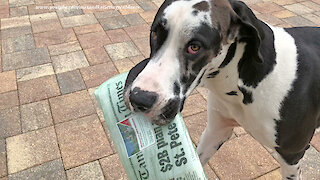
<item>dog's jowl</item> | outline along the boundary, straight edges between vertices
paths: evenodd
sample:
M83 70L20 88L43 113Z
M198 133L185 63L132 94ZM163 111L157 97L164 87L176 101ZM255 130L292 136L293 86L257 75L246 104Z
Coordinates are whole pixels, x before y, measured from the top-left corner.
M127 82L124 95L126 103L131 110L145 113L155 123L161 125L167 124L178 112L182 111L185 100L197 86L204 86L209 90L208 101L208 123L198 145L197 149L202 165L206 163L211 157L231 135L234 127L240 125L264 146L274 149L281 167L283 179L300 179L300 173L299 162L306 150L316 128L320 126L320 28L315 27L281 28L271 26L259 20L243 2L232 0L166 0L159 10L151 27L150 38L151 53L150 57L131 70L131 76Z

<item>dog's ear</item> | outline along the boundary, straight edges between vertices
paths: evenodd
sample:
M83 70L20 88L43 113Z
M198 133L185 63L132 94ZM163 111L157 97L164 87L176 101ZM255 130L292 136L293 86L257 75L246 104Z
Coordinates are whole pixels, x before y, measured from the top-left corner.
M124 87L125 91L123 92L126 92L126 89L131 86L131 85L136 78L142 71L146 66L150 60L151 59L147 58L140 62L129 71L125 84L125 89Z
M228 37L228 39L236 39L241 42L246 42L247 44L247 53L250 53L250 57L251 57L257 62L261 63L263 62L263 58L260 53L260 46L261 42L264 38L264 34L262 28L260 24L262 23L261 21L257 19L253 12L242 2L238 1L231 1L231 4L233 9L235 13L231 15L231 20L230 29Z

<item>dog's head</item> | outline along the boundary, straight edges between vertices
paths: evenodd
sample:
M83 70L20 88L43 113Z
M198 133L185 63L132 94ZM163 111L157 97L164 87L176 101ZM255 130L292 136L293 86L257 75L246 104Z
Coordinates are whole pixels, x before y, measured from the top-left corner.
M230 45L236 41L247 41L252 45L251 56L262 62L258 52L260 41L259 31L249 18L255 18L252 12L243 4L235 4L233 8L228 0L166 0L159 10L151 27L150 40L151 51L150 58L145 60L131 70L128 78L124 95L127 106L132 110L142 112L152 119L153 122L159 125L168 124L183 107L186 97L200 84L202 79L207 77L207 75L217 70L225 58L229 49Z

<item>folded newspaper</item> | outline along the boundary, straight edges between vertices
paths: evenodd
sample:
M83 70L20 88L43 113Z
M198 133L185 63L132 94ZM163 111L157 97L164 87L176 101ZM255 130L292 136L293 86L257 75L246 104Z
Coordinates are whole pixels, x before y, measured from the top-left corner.
M182 118L181 114L178 114L172 122L165 126L159 126L153 123L146 117L141 114L132 113L125 105L123 95L123 91L128 72L126 72L110 79L105 82L95 91L95 95L102 109L106 123L119 155L124 168L130 180L143 180L147 179L152 180L200 180L207 179L188 133L187 129Z

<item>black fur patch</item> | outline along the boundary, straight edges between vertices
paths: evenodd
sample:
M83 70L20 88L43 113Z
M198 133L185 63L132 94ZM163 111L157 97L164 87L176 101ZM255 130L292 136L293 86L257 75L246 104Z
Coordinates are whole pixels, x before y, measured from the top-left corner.
M187 97L183 97L183 98L180 105L180 113L183 109L184 105L186 98Z
M220 46L222 39L220 35L220 32L215 28L210 27L209 25L205 23L201 23L201 24L194 32L194 36L192 39L196 41L200 41L202 44L203 48L209 51L213 51L215 56L216 55L217 55L220 49Z
M169 30L164 28L163 23L164 19L160 19L156 24L151 27L151 32L155 32L157 37L156 39L152 38L151 37L152 36L150 32L150 37L151 53L150 55L153 56L154 53L158 51L166 40L168 35Z
M320 37L320 28L304 27L297 28L284 29L294 38L297 48L298 54L297 60L298 60L297 78L292 85L292 88L288 95L284 98L280 112L281 119L276 121L276 126L277 136L276 143L280 146L277 150L282 157L289 164L297 164L304 154L306 149L307 149L314 132L314 129L318 127L317 120L319 123L320 96L319 91L320 93L320 63L319 59L320 55L320 48L319 39L314 37Z
M191 12L193 13L192 14L195 16L197 16L199 12L200 11L195 10Z
M253 101L252 92L249 91L244 88L240 87L238 87L241 92L242 92L244 97L243 100L243 104L247 105L248 104L252 103Z
M287 179L288 180L292 180L294 179L290 177L286 177Z
M224 60L220 66L218 67L221 68L222 68L229 64L230 62L233 58L235 54L237 46L237 45L236 41L235 43L231 44L229 48L226 56Z
M185 75L183 75L181 79L180 79L182 84L186 84L188 80L188 77Z
M208 58L209 57L205 56L195 62L192 66L192 71L196 73L196 74L200 72L202 68L208 64Z
M159 23L164 26L168 25L167 24L167 19L162 18Z
M238 96L237 92L236 91L232 91L225 94L228 94L226 95L234 96Z
M178 82L175 82L174 85L174 95L178 96L180 93L180 86Z
M206 77L208 78L212 78L216 77L219 73L221 71L217 70L219 71L215 71L211 73Z
M175 0L166 0L161 6L158 11L151 26L150 41L151 52L150 53L150 58L159 50L166 39L168 34L169 30L164 28L164 27L167 23L167 20L162 18L164 14L163 12L165 8L169 6L172 2L177 1ZM152 32L155 32L157 36L156 40L155 40L152 38L151 37Z
M182 76L181 83L184 85L183 94L187 94L186 93L193 82L196 78L196 76L192 74L190 74L189 77L185 75Z
M296 165L299 161L304 155L305 151L303 151L295 153L287 152L287 149L297 150L294 148L298 147L299 149L299 145L302 143L299 141L295 141L295 142L288 145L282 144L280 144L280 147L277 147L275 148L276 150L286 162L290 165ZM276 142L278 145L279 136L277 133L276 137L277 136ZM293 148L289 147L291 146L296 146ZM277 128L279 127L277 122ZM281 119L280 123L282 121Z
M173 119L176 115L180 107L180 103L179 105L180 99L178 98L172 98L174 99L170 99L167 103L165 107L161 109L162 113L162 116L166 118L167 119Z

